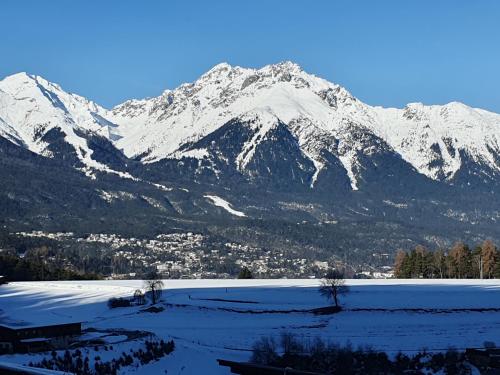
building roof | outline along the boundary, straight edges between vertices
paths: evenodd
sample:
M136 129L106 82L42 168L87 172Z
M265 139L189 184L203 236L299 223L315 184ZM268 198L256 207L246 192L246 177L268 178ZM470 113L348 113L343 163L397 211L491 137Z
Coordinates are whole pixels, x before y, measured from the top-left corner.
M52 324L36 324L24 322L15 323L2 323L0 324L0 328L5 328L13 330L17 330L33 328L52 327L58 327L70 325L75 324L82 324L82 322L77 321L79 322L68 322Z
M24 339L20 340L21 343L31 343L42 342L46 342L51 341L47 338L41 337L40 338L36 338Z
M0 361L0 370L8 370L12 372L19 372L19 374L40 375L73 375L73 373L39 368L31 367L19 364Z

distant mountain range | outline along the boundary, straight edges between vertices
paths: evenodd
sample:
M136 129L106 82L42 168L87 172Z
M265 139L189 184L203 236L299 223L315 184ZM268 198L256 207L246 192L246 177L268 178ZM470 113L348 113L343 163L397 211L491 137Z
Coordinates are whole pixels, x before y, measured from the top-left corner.
M127 101L109 110L83 97L65 92L61 87L40 77L21 73L0 80L0 209L4 228L109 231L117 228L140 236L179 227L206 230L220 220L218 234L230 227L262 228L262 222L274 222L321 226L323 232L334 232L338 242L332 248L368 249L373 246L390 250L413 243L444 244L459 238L472 241L488 237L500 240L500 203L500 115L455 102L440 106L412 103L402 109L373 107L361 102L342 87L307 73L294 63L285 62L257 69L247 69L220 63L193 83L182 85L155 98Z

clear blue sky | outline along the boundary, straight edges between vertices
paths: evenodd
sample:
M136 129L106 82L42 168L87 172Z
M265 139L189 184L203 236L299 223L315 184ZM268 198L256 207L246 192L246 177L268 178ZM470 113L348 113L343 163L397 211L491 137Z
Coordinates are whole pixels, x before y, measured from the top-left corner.
M234 65L257 67L285 60L295 61L307 71L343 85L355 95L369 104L400 107L408 102L421 101L428 104L440 104L455 100L471 105L500 112L500 0L390 0L296 1L290 0L214 1L125 1L1 0L0 5L0 78L21 71L37 74L60 84L67 90L81 94L109 107L130 98L139 98L158 95L164 90L195 79L215 64L226 61Z

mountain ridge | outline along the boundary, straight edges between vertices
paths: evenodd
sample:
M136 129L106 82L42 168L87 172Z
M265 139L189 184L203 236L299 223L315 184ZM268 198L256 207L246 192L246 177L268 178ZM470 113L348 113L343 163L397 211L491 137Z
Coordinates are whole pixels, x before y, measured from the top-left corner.
M249 69L222 63L215 66L193 83L186 83L173 90L165 90L160 96L141 100L130 100L108 110L78 95L65 93L60 86L49 82L40 77L21 73L10 76L0 82L0 89L5 94L7 88L11 97L18 98L20 93L35 95L33 89L26 93L26 84L31 80L51 104L69 116L73 125L106 137L129 157L138 158L143 162L156 162L166 158L205 157L205 151L199 150L185 154L181 150L187 144L199 140L232 119L243 116L248 112L266 110L285 124L294 123L292 128L304 154L315 164L312 188L324 164L320 155L321 151L312 146L314 139L322 136L337 139L342 145L339 157L350 178L352 189L357 189L354 151L361 147L347 136L349 124L356 123L382 139L419 172L434 180L450 181L462 166L460 150L465 151L474 162L484 163L496 174L500 169L500 165L494 156L500 151L500 115L457 102L440 105L426 106L420 103L410 103L402 109L369 106L357 99L341 86L304 72L298 64L287 61L257 69ZM5 120L6 116L0 109L0 133L23 142L33 151L43 154L45 147L28 138L33 134L20 136L12 131L20 126L14 121ZM79 153L79 158L92 169L101 167ZM76 153L85 148L76 136L70 143L77 144ZM67 138L72 137L71 127L64 132ZM67 119L61 119L62 123L67 125Z

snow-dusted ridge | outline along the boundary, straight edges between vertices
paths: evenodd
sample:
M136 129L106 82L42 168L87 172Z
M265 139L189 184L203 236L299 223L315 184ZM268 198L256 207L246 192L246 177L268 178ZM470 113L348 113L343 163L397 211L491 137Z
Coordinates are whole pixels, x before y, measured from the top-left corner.
M107 111L95 103L75 94L70 94L61 89L59 85L49 82L41 77L19 72L0 81L0 134L18 145L23 145L28 149L36 153L46 156L53 156L48 147L48 142L43 139L51 130L57 130L63 133L65 141L72 145L78 158L84 165L83 170L92 176L92 169L113 172L110 168L92 158L93 150L89 148L86 140L79 132L90 132L107 136L106 129L110 127L117 126L105 119Z
M255 132L250 140L246 141L236 159L228 161L243 173L253 157L256 147L267 138L268 131L279 122L286 125L298 144L303 155L312 162L316 170L311 177L311 188L315 185L326 163L323 155L326 150L337 156L350 179L352 189L358 189L358 175L359 155L370 155L378 149L354 132L371 134L384 142L419 172L432 179L444 181L451 180L464 164L466 159L500 173L500 115L454 102L444 105L426 106L420 103L410 103L404 109L373 107L358 100L342 87L305 72L298 65L291 62L283 62L258 69L248 69L223 63L215 66L193 83L186 83L155 98L128 101L108 110L80 96L66 93L61 87L42 78L21 73L0 80L0 135L39 154L51 156L41 136L56 126L65 133L66 141L74 146L79 158L88 168L103 169L107 168L92 158L92 151L78 134L79 129L102 135L111 141L129 157L140 157L143 163L186 157L201 159L209 157L206 149L182 148L187 144L192 144L215 131L233 119L247 120L251 118Z

